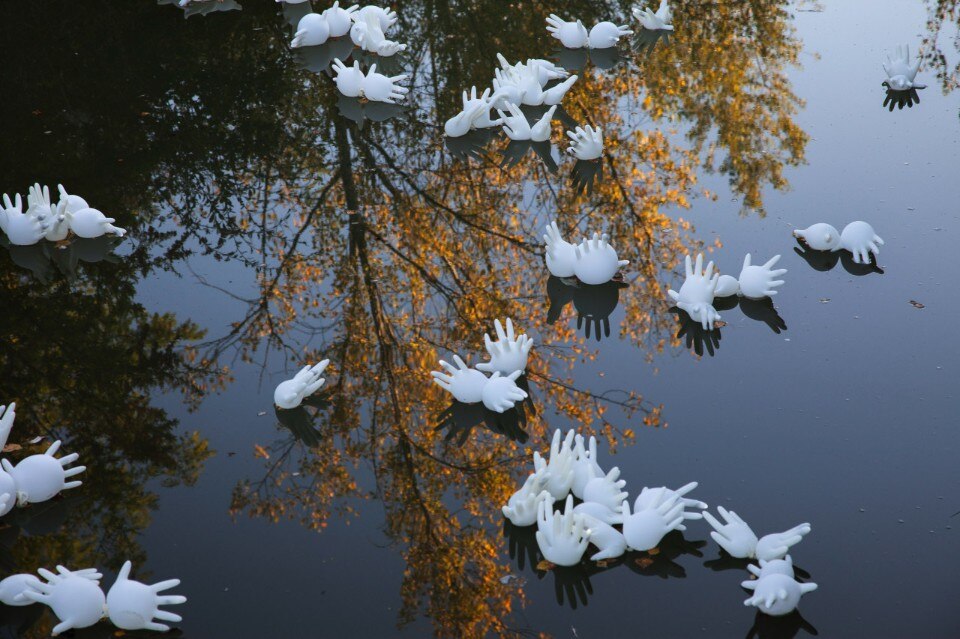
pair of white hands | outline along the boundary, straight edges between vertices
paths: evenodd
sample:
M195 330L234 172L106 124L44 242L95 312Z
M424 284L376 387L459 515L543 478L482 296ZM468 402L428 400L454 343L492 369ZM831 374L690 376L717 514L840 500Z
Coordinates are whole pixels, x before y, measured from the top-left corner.
M796 609L802 595L817 589L817 583L800 583L796 581L791 557L787 554L784 558L771 560L759 560L759 567L751 564L747 569L757 578L741 582L742 587L754 593L744 601L744 606L754 606L766 614L773 616L783 616Z
M337 57L333 62L334 81L340 93L348 97L364 97L369 100L393 104L404 99L410 89L397 84L406 79L407 75L401 74L390 77L381 74L376 71L377 65L373 63L365 76L358 61L354 60L352 68L347 66Z
M551 274L560 278L575 276L584 284L593 285L603 284L611 280L622 268L630 263L626 260L619 260L616 250L610 245L608 235L595 232L591 240L585 239L577 246L564 240L555 221L547 225L543 239L546 245L546 264Z
M358 4L345 9L339 7L339 1L321 13L308 13L299 20L294 37L291 42L291 48L322 45L331 37L340 37L349 33L354 44L364 50L384 57L388 57L406 49L405 45L387 39L385 34L397 21L397 14L392 10L388 10L372 5L360 9Z
M506 318L506 331L499 319L495 320L495 328L498 339L494 342L486 332L483 340L490 359L472 368L468 367L459 355L454 355L454 366L443 360L439 362L443 370L430 373L435 383L452 394L457 401L468 404L482 402L491 410L501 413L514 407L515 403L527 398L528 394L515 383L525 370L534 341L525 334L516 335L511 318ZM493 373L489 379L482 371Z
M159 606L186 603L186 597L177 595L162 595L158 593L180 585L180 579L172 579L149 585L128 578L133 564L126 560L120 571L114 584L105 596L99 585L102 574L93 568L71 571L63 566L57 566L57 573L42 568L37 571L45 582L30 574L16 574L0 581L0 602L12 606L25 606L37 602L49 606L60 621L52 630L53 637L70 629L91 627L106 615L116 627L126 630L144 629L163 632L171 628L157 621L181 622L182 616L163 610Z
M634 33L627 25L618 25L608 21L604 21L597 24L588 31L581 20L566 21L554 14L550 14L546 19L547 26L546 30L566 48L571 49L578 49L586 47L593 49L606 49L617 45L621 37Z

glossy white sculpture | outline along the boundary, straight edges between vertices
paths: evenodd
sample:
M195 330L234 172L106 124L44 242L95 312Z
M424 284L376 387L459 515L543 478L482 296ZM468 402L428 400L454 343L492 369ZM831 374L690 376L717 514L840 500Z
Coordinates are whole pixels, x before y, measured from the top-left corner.
M366 5L358 11L351 13L351 17L355 22L363 20L366 16L371 15L377 18L379 26L382 31L387 32L397 23L398 17L395 11L391 9L386 9L373 5Z
M531 127L525 115L516 104L508 103L507 108L509 115L498 109L498 113L503 123L504 132L510 139L520 141L529 140L536 142L542 142L549 139L551 131L551 122L557 106L552 107Z
M913 63L910 62L910 53L908 45L899 45L892 60L888 54L883 67L889 79L884 83L891 89L897 91L904 91L912 89L920 89L927 88L925 84L917 83L915 79L919 69L921 61L919 57L915 59Z
M0 229L6 234L9 241L12 245L24 246L36 244L43 238L46 231L45 225L38 218L23 213L21 196L16 194L13 203L7 194L3 194L4 209L0 212Z
M773 574L782 574L792 578L796 575L795 574L791 556L787 554L783 559L765 560L759 560L759 567L753 564L747 566L748 571L755 576L759 578Z
M304 398L313 394L319 390L325 382L325 378L321 377L330 360L325 359L313 366L307 365L296 374L292 379L281 382L276 388L274 394L274 403L282 409L292 409L300 405Z
M16 402L11 402L8 406L0 405L0 450L2 450L6 445L16 417Z
M740 295L750 299L761 299L765 297L771 297L777 294L776 288L782 285L785 281L775 279L786 273L786 269L771 270L773 266L780 260L781 255L776 255L761 266L751 265L751 256L749 252L745 257L742 270L738 279Z
M69 225L65 215L57 214L56 207L52 204L49 187L36 183L28 189L27 206L27 215L32 216L39 220L46 230L44 236L48 241L59 241L65 239L69 232Z
M698 500L684 497L698 487L698 482L691 482L675 490L664 487L652 488L644 487L634 502L634 512L656 507L656 503L676 498L678 503L682 506L681 515L684 520L698 520L703 518L703 513L697 512L687 512L687 507L705 511L707 504ZM681 531L686 531L685 525L681 524L675 528Z
M603 136L603 131L601 127L594 128L589 125L585 127L578 127L573 131L567 131L567 135L572 141L566 152L572 155L578 159L587 161L599 159L604 151Z
M42 582L34 575L30 574L14 574L3 579L0 583L0 603L10 606L26 606L35 603L32 599L24 597L23 593L28 590L39 591Z
M161 595L157 593L180 585L180 579L167 580L151 585L128 579L133 563L126 561L119 572L115 582L108 592L106 598L107 611L111 622L119 628L126 630L136 630L143 629L162 632L168 631L171 627L154 620L176 622L183 620L181 616L164 610L160 610L158 606L182 604L186 602L186 597L177 595Z
M113 225L116 219L106 217L101 211L91 208L84 208L67 216L70 229L73 233L82 238L95 238L109 234L121 237L126 233L125 229Z
M59 183L58 188L60 198L58 204L58 212L72 214L83 209L91 208L85 199L80 196L68 193L63 185Z
M341 37L349 33L352 26L352 14L358 9L359 5L354 5L346 9L341 8L338 0L331 6L320 14L326 20L328 27L329 37Z
M570 491L574 478L574 470L575 454L573 450L574 431L570 429L561 443L561 431L558 429L554 431L548 460L544 460L538 452L534 452L533 457L535 472L543 474L546 478L545 488L555 500L564 499Z
M299 20L293 39L290 45L291 48L297 48L309 46L316 46L324 44L328 39L330 35L329 25L325 17L317 13L309 13Z
M744 601L744 606L755 606L763 613L772 616L782 616L793 612L797 607L803 594L817 590L817 583L799 583L791 576L773 573L756 580L747 580L741 583L742 588L753 591L753 595Z
M657 488L651 493L648 507L631 513L629 501L625 499L620 507L623 518L623 534L630 549L644 551L649 550L657 546L665 535L674 530L678 530L684 520L683 511L683 505L680 501L680 497L675 493L670 495L665 488Z
M56 636L65 631L72 629L86 628L95 624L104 616L106 599L99 585L100 574L96 572L90 573L91 569L74 573L58 565L58 575L41 568L38 572L48 581L40 583L36 590L28 590L23 593L24 597L49 606L60 621L53 629L51 635Z
M498 413L502 413L514 407L515 403L527 399L527 393L516 385L515 380L521 375L522 371L518 370L511 374L503 377L499 371L495 371L483 388L482 395L482 403L489 409Z
M575 438L573 471L574 476L570 491L578 498L584 500L584 489L588 481L604 476L604 472L597 462L597 444L595 436L591 436L589 440L589 450L584 445L584 438L578 434Z
M626 552L627 544L623 534L604 521L586 514L580 514L588 531L588 540L600 550L589 558L594 561L598 561L620 557Z
M746 522L735 513L720 506L717 510L726 523L722 524L708 512L703 513L704 518L714 530L709 534L730 556L737 558L756 558L766 561L784 558L790 547L801 541L803 537L811 531L810 525L806 523L797 526L781 533L772 533L759 539Z
M815 250L826 251L836 251L840 249L840 233L832 226L826 223L817 223L805 229L799 229L792 232L795 237L801 239L811 248Z
M579 49L588 45L589 35L587 30L580 20L570 21L565 21L555 14L551 14L546 18L547 26L547 31L565 47L571 49Z
M63 490L71 489L82 485L82 481L76 480L67 482L66 479L80 474L85 470L85 466L78 466L67 469L66 466L77 460L80 454L73 453L58 459L53 456L60 449L61 441L57 440L49 447L45 453L32 455L22 460L15 467L6 459L0 461L4 470L12 476L15 482L17 491L17 504L22 505L47 501Z
M362 10L354 14L354 23L350 30L350 36L355 45L366 51L377 54L383 57L388 57L406 49L408 45L389 40L386 36L380 20L376 14Z
M609 243L609 235L595 232L592 239L584 239L575 249L577 259L574 270L576 277L585 284L592 285L604 284L612 279L621 268L629 264L628 260L619 260L616 251Z
M0 469L0 495L9 495L10 497L5 500L0 500L0 516L5 515L11 511L17 503L17 486L14 477L7 470Z
M584 517L574 513L572 496L567 497L563 513L553 511L554 499L547 495L538 505L537 526L536 539L541 552L546 560L558 566L572 566L579 563L589 543L589 531L584 524Z
M343 95L349 97L356 97L360 96L363 88L363 84L365 77L356 59L351 67L346 66L340 59L334 58L332 66L333 72L335 73L334 82L339 92Z
M715 292L715 297L726 297L736 295L740 292L739 283L736 277L728 275L720 275Z
M536 523L537 505L544 494L549 494L544 490L547 482L547 473L545 468L530 474L521 488L510 496L506 505L501 508L504 516L517 526L528 526Z
M588 46L592 49L604 49L611 48L617 45L621 37L633 34L633 31L629 29L626 25L617 25L608 21L602 21L590 29L588 40Z
M601 504L593 502L583 502L574 507L574 512L579 514L586 515L610 525L617 525L622 524L622 515L619 511L619 506L617 510L612 510Z
M435 371L431 372L434 382L442 388L453 395L457 401L468 404L478 403L482 401L483 389L488 381L488 377L478 370L468 367L458 354L453 357L456 368L442 359L439 363L446 372Z
M853 256L854 263L862 264L869 264L871 252L876 259L879 253L879 248L884 242L869 223L862 221L854 221L847 225L841 234L834 227L826 223L817 223L805 229L792 231L794 236L804 241L811 249L823 251L837 251L841 249L847 249Z
M712 306L720 276L713 273L713 261L709 262L705 271L702 269L703 263L703 255L698 253L695 269L688 254L685 259L685 270L686 278L679 292L669 289L668 294L678 307L688 313L693 320L701 323L704 330L712 330L715 322L719 320L720 316Z
M559 104L564 96L576 80L578 76L571 76L566 70L546 60L538 59L528 59L525 63L519 62L512 66L501 53L497 57L501 67L495 70L493 105L499 109L508 109L510 104L536 106L545 104L549 106ZM552 80L567 78L563 82L549 89L544 90L545 85ZM534 141L545 141L548 136L541 139L534 137ZM518 122L522 130L526 129Z
M615 512L629 494L623 490L626 483L624 479L619 479L620 472L618 467L613 467L605 476L592 478L585 483L583 490L583 501L599 504Z
M667 0L661 0L658 10L654 12L648 7L641 9L637 7L632 8L633 15L641 24L645 29L653 31L660 30L664 30L673 31L672 20L672 13L669 7Z
M496 342L492 341L488 333L484 333L484 345L491 360L477 364L476 368L481 371L492 372L498 371L504 375L519 371L525 371L528 360L529 353L533 345L534 341L525 334L515 335L512 319L506 318L506 332L499 320L495 320L495 330L498 338Z
M539 83L541 87L545 87L551 80L561 80L570 76L570 73L563 68L546 59L534 59L528 59L522 65L518 62L513 68L519 71L523 70L525 74L531 75ZM502 55L497 54L498 59L503 67L506 60Z
M572 75L562 82L542 92L541 101L542 105L554 106L559 105L566 94L578 79L578 75Z
M400 86L396 83L403 81L407 77L404 73L389 77L376 72L377 64L372 64L362 83L361 95L369 100L393 104L403 100L409 91L406 87Z
M490 96L490 91L488 87L478 98L476 86L472 86L469 94L465 89L462 96L463 108L458 114L448 120L444 127L445 135L452 137L458 137L467 134L470 130L478 128L487 128L502 125L503 119L490 119L490 110L492 109L493 101Z
M575 245L569 243L564 240L555 221L551 221L547 226L543 237L546 247L546 264L550 273L557 277L574 277L577 258Z

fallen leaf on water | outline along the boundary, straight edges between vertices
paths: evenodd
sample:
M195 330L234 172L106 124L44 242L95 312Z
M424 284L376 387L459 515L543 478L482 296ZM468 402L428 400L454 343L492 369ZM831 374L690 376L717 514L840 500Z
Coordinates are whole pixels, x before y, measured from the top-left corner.
M546 560L542 560L537 564L536 569L539 571L548 571L555 567L553 563Z
M610 563L606 560L599 560L597 561L596 562L596 566L601 567L607 567Z
M714 328L720 328L724 327L728 324L727 323L723 321L716 321L714 324Z
M22 449L22 445L11 443L3 447L2 452L7 453L17 451Z
M652 559L648 557L643 557L635 560L637 566L643 569L647 568L654 563Z
M258 411L258 416L262 416L266 415L266 412L264 411L260 411L259 413Z
M823 304L829 303L831 301L830 298L819 298L819 302Z
M914 300L910 300L910 304L916 308L921 309L925 308L925 305Z
M266 449L259 445L255 445L254 450L255 456L264 458L269 460L270 456Z
M654 556L658 555L660 551L658 547L656 547L647 551L648 555Z

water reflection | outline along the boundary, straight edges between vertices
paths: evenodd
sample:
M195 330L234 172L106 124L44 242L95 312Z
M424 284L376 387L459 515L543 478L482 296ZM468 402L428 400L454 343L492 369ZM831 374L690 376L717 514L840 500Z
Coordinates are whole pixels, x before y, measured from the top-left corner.
M22 268L30 271L34 278L44 284L50 283L58 272L70 282L75 282L78 277L78 268L80 263L95 264L99 262L118 263L120 258L112 252L121 243L123 238L105 235L97 238L75 238L68 244L60 243L56 244L44 241L30 246L10 245L6 238L0 238L0 247L6 248L13 263Z
M720 346L721 330L717 325L712 329L704 329L701 322L693 320L685 311L674 306L670 308L670 312L675 313L679 328L676 336L677 340L685 339L685 345L687 349L692 351L698 356L703 356L705 352L713 358Z
M792 639L802 632L814 636L818 635L816 628L802 617L798 610L784 616L776 617L764 614L758 610L754 619L754 623L746 635L746 639Z
M883 274L884 270L875 262L875 257L871 255L871 262L867 264L854 262L852 254L845 250L835 251L818 251L810 248L798 238L799 247L794 247L794 252L801 257L815 270L823 272L832 270L839 262L847 272L855 276L862 276L872 274Z
M183 11L185 19L198 14L202 16L217 12L225 12L242 10L242 6L235 0L158 0L157 5L172 5Z
M610 328L609 317L618 306L620 291L628 286L625 282L614 280L601 285L587 285L572 279L567 280L550 275L547 281L547 291L550 304L547 319L548 324L554 324L561 316L564 308L571 300L577 313L577 330L582 331L586 340L592 337L597 341L610 337Z
M887 107L890 112L893 112L895 108L902 109L905 107L912 108L914 104L919 104L920 100L918 92L916 88L912 88L908 90L895 90L888 88L886 91L885 99L883 103L883 107Z

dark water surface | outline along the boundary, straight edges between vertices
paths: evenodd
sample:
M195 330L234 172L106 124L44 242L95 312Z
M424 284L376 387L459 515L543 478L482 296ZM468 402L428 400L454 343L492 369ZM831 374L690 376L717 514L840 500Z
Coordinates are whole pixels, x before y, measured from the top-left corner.
M497 50L511 60L554 55L543 21L549 12L591 23L609 17L592 2L401 2L397 38L411 47L391 65L412 74L412 106L398 110L341 101L322 69L336 48L290 53L291 26L305 8L248 0L241 9L197 15L139 0L4 2L1 192L24 192L34 181L68 186L130 230L124 241L0 249L0 402L19 403L13 443L43 434L62 438L88 468L83 485L63 499L15 511L0 532L2 568L12 574L58 563L115 572L128 557L142 580L180 577L184 637L470 636L543 633L559 637L953 637L960 636L958 552L960 497L956 248L960 239L960 95L956 87L956 1L854 0L791 3L674 1L676 36L623 51L619 62L595 55L564 102L563 124L597 122L607 133L607 164L591 194L579 195L570 182L572 163L554 148L555 174L532 153L503 169L505 139L494 139L471 161L454 160L443 144L441 123L458 109L461 88L490 83ZM532 531L505 530L499 508L526 475L532 450L546 451L553 428L598 433L603 466L619 465L629 489L699 480L698 499L735 509L762 534L809 520L814 530L791 554L820 589L802 599L802 616L765 620L743 605L744 563L722 558L703 521L665 539L657 555L632 554L613 566L541 571ZM457 411L428 375L453 350L477 362L494 318L507 316L536 339L524 420ZM665 292L680 285L683 255L703 245L734 276L748 251L761 261L779 252L788 271L774 309L755 303L724 311L719 335L677 322ZM579 291L548 280L539 235L554 215L563 229L606 230L629 265L626 288ZM886 241L879 258L883 272L797 254L790 230L825 220L839 228L856 219L869 220ZM912 108L884 107L882 56L901 42L923 47L925 88ZM333 361L314 405L277 416L272 388L303 365L327 357ZM54 618L35 608L0 608L0 636L45 637ZM104 622L76 637L113 636Z

